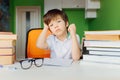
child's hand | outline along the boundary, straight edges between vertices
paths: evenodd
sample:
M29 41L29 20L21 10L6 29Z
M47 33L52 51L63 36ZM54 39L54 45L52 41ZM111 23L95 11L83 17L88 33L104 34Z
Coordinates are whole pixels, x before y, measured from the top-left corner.
M68 32L69 31L71 35L74 34L76 34L76 28L75 24L71 24L68 28Z
M44 23L44 28L47 29L48 29L48 25Z

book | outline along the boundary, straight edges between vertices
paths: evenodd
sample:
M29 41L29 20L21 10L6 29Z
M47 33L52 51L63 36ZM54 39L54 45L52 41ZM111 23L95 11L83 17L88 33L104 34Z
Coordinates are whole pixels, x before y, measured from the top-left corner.
M120 48L120 41L116 41L104 40L85 40L84 43L84 47L113 47Z
M96 55L109 56L119 56L120 58L120 51L98 51L96 50L92 51L94 50L89 50L89 54Z
M43 65L46 66L61 66L66 67L72 65L73 60L71 59L66 59L54 58L44 58L44 60Z
M94 51L111 51L114 52L112 51L119 52L120 52L120 48L112 48L108 47L110 48L104 47L86 47L86 51L87 50L91 51L89 50Z
M85 37L86 40L114 40L112 41L116 40L120 40L120 34L86 34Z
M0 34L0 39L10 39L17 40L17 35L15 34Z
M0 39L0 48L6 48L4 47L10 48L14 47L16 44L15 40L9 39L11 40L7 39Z
M17 39L17 35L12 33L13 32L0 32L0 39L11 39L16 40Z
M9 65L14 63L15 59L15 54L11 55L8 55L0 56L0 65Z
M116 64L120 64L120 57L112 56L103 56L97 55L93 55L85 54L87 55L83 55L83 60L86 61L94 62L101 63L105 63Z
M14 33L11 32L0 32L0 35L10 35Z
M15 53L15 48L13 47L9 48L0 48L0 56L3 55L11 55Z
M85 36L87 34L103 34L106 35L104 34L109 35L120 35L120 30L105 30L101 31L84 31Z

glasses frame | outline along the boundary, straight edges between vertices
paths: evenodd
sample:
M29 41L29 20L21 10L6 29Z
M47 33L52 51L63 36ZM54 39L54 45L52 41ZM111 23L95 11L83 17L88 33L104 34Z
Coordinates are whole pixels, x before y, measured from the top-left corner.
M19 61L20 64L22 69L27 69L31 68L31 67L33 64L34 61L34 65L37 67L41 67L43 65L44 59L42 58L32 58L30 59L26 59ZM29 62L30 61L31 62L29 67L25 68L22 66L22 64L24 61L28 61ZM36 61L37 59L41 59L42 60L42 64L38 66L36 63Z

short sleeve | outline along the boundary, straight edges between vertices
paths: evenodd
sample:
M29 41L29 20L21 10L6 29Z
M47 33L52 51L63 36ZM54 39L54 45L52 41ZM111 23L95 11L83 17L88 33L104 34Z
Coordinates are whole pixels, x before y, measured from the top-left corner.
M47 37L47 42L49 50L50 49L52 45L52 42L54 37L55 36L51 35Z
M80 38L78 34L76 34L77 40L80 47Z

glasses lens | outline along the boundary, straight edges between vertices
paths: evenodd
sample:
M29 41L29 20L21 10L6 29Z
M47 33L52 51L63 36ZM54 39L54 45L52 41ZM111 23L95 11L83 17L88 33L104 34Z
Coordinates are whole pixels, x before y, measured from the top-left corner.
M32 65L32 61L30 60L25 60L21 62L21 66L23 69L27 69L31 67Z
M35 59L35 65L38 67L42 66L43 62L43 59Z

